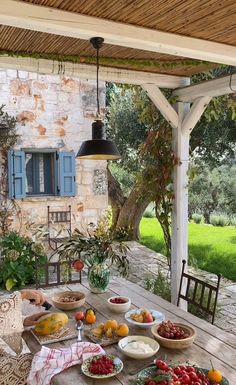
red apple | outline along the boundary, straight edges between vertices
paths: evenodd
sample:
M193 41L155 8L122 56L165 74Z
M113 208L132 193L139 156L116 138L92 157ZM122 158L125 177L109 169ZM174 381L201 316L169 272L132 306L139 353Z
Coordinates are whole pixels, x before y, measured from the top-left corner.
M84 312L82 311L77 311L74 316L75 320L77 321L84 320L85 316Z
M72 264L72 266L77 272L81 271L84 267L84 265L83 261L79 260L75 260Z
M153 317L151 313L149 312L145 312L147 313L144 313L143 317L143 321L144 323L148 323L153 322Z

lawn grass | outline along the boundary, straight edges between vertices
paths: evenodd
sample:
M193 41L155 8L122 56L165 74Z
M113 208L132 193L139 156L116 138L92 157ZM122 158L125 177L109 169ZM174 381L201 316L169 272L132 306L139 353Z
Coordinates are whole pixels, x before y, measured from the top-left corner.
M225 277L234 281L236 281L236 228L232 226L222 227L215 227L210 225L189 223L188 229L189 231L189 261L202 269L214 273L220 273ZM141 237L140 242L151 249L161 253L165 255L165 247L161 227L155 218L142 218L140 227Z

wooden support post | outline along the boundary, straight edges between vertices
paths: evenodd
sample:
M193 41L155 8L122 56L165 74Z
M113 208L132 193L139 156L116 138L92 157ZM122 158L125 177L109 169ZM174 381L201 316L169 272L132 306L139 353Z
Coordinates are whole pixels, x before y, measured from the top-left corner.
M178 128L173 130L173 149L179 160L179 165L175 166L174 171L174 193L175 197L172 218L172 231L171 264L171 299L172 303L177 304L178 293L183 259L188 260L188 176L187 176L189 157L189 141L190 137L189 132L182 132L182 124L190 108L189 103L176 103L176 110L179 117ZM187 310L186 302L180 301L180 307Z

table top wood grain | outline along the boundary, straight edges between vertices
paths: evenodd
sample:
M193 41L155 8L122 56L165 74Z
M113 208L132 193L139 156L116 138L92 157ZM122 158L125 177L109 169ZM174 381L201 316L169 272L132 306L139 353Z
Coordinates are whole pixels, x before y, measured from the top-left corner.
M86 303L81 310L91 307L96 310L97 322L103 322L107 319L115 319L119 322L125 322L124 315L111 312L106 303L107 299L114 295L121 295L130 297L132 302L132 308L138 308L143 307L157 310L163 313L167 319L188 324L196 329L197 335L194 343L190 348L181 350L174 350L166 349L161 347L156 356L166 358L167 362L171 363L184 363L188 362L204 368L211 368L210 359L216 368L222 371L223 375L229 380L230 385L236 385L236 336L226 332L209 323L194 316L182 310L170 303L144 289L136 284L121 278L114 278L109 285L109 289L106 293L100 294L94 294L90 292L86 279L83 280L82 284L71 284L63 287L51 289L45 289L44 291L50 303L50 298L53 292L68 290L75 290L84 292L86 296ZM108 354L113 354L120 357L124 364L124 368L122 372L115 377L102 381L102 384L117 385L119 384L128 385L130 380L136 377L129 374L131 371L140 369L151 360L134 360L122 355L118 348L117 343L104 348ZM62 372L54 377L52 381L52 385L101 385L101 380L95 380L82 375L80 366L76 365ZM29 331L25 331L23 336L32 353L39 351L41 347ZM129 324L130 330L130 335L144 335L152 337L150 329L142 329ZM68 340L47 345L54 348L60 348L68 346L76 340ZM73 319L75 311L67 312L69 318ZM84 340L88 339L82 334ZM86 329L91 326L85 326Z

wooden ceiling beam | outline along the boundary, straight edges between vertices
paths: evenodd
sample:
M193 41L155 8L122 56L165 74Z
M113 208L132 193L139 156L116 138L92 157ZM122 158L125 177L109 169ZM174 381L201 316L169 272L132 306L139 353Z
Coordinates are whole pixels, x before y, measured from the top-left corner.
M230 65L236 65L236 47L229 45L184 36L131 25L102 19L42 6L32 4L14 0L1 0L0 19L0 24L53 34L78 38L87 40L95 36L102 36L106 43L114 45L179 56L212 62Z
M83 79L96 79L96 66L94 65L70 63L71 62L60 63L51 60L22 57L18 57L0 56L0 68L6 68L29 71L44 74L61 74L65 76L71 76ZM118 83L138 85L148 83L152 83L161 88L167 88L174 89L189 84L189 78L171 75L158 74L129 70L106 67L101 66L99 70L99 80L104 81Z
M206 96L213 97L234 93L236 93L236 74L226 76L196 84L178 89L173 92L173 96L176 96L178 99L178 101L185 102L190 102L196 99Z

